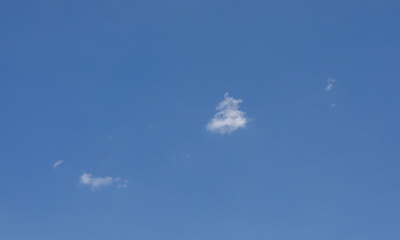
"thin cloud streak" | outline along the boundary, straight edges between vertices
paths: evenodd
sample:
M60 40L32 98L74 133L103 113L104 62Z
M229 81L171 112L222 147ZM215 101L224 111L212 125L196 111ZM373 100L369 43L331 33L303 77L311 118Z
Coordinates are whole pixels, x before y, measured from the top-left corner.
M114 178L108 176L106 177L92 177L92 174L84 172L80 177L80 184L90 187L93 190L103 187L109 186L115 183L116 183L118 188L125 188L129 185L127 180L122 180L120 177Z
M211 132L222 134L230 133L240 128L245 128L248 121L245 115L245 112L239 110L239 104L244 101L240 99L235 99L231 97L230 98L227 92L224 96L224 100L220 102L216 109L218 111L214 116L209 122L206 127L207 130Z
M56 162L53 164L53 169L55 169L59 166L65 161L62 160L60 160Z

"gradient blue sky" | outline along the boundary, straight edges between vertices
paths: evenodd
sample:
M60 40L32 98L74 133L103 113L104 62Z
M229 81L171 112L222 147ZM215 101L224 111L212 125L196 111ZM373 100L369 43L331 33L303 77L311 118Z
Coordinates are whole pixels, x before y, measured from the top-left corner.
M9 240L133 239L148 240L322 240L400 240L400 133L399 129L400 47L400 1L205 1L22 1L0 0L0 239ZM227 92L235 99L242 99L239 110L246 113L247 126L225 134L208 131L206 127ZM112 184L94 189L79 182L83 173L91 173L93 177L112 177ZM326 91L328 78L337 79L332 90ZM53 164L60 160L65 161L53 170ZM118 188L121 181L128 181L128 185Z

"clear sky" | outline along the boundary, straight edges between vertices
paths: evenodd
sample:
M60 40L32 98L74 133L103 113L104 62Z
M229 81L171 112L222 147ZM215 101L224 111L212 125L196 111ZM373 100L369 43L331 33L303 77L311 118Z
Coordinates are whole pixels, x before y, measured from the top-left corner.
M227 1L221 0L155 1L151 0L129 1L24 1L0 0L0 240L96 240L123 239L158 240L400 240L400 110L400 1Z

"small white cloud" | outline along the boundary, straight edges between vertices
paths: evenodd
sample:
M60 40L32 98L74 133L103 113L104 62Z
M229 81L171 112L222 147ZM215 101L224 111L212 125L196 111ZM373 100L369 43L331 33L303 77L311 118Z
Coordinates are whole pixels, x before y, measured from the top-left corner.
M65 161L62 160L60 160L56 162L53 164L53 169L55 169L59 166Z
M224 96L224 100L220 102L216 109L218 111L214 116L209 122L206 127L208 131L223 134L232 132L240 128L246 127L248 120L245 115L245 112L238 110L240 103L244 101L240 99L235 99L228 96L228 92Z
M336 79L330 78L328 78L326 88L325 86L325 91L329 91L333 89L334 85L334 84L336 81Z
M330 107L332 108L336 107L336 104L331 104Z
M122 188L119 186L127 187L128 182L125 180L124 179L123 184L119 183L122 181L120 177L115 178L109 177L92 177L92 174L88 173L83 173L80 178L80 183L83 185L89 186L92 190L94 190L100 187L103 187L112 185L114 183L118 183L117 187L120 188Z

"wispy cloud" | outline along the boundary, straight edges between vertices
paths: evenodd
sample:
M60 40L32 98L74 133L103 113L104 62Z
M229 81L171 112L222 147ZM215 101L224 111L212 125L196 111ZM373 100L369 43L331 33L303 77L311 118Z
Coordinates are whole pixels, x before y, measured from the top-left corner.
M118 177L116 180L117 184L117 187L118 189L125 188L128 186L128 180L122 180L122 179Z
M332 108L336 107L336 104L331 104L330 107Z
M328 78L326 88L325 86L325 91L329 91L333 89L334 85L334 84L336 81L336 79L330 78Z
M231 97L230 98L227 92L224 96L224 100L220 102L216 109L218 111L214 116L209 122L206 127L208 131L223 134L232 132L240 128L245 128L248 121L245 115L245 112L239 111L239 104L244 101L240 99L235 99Z
M63 160L59 160L53 164L53 169L55 169L59 166L64 162Z
M83 185L88 186L93 190L94 190L101 187L109 186L115 183L115 185L116 183L118 188L124 188L128 186L128 181L126 180L122 180L120 177L114 178L108 176L106 177L92 177L92 174L84 172L80 177L80 183Z

